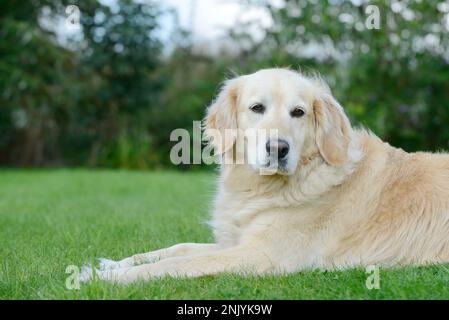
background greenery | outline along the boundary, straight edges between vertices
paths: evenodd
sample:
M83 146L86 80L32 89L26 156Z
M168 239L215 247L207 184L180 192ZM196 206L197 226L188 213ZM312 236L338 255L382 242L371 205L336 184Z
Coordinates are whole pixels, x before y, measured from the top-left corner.
M272 26L263 29L257 21L239 24L224 32L214 45L216 50L208 50L208 46L195 44L188 31L176 28L168 41L162 42L159 35L162 17L175 14L155 1L116 0L113 7L96 0L41 0L25 1L3 0L0 18L0 166L76 166L142 168L169 167L170 131L175 128L192 128L192 120L200 120L222 80L234 72L241 73L252 72L262 67L289 66L307 71L317 70L323 74L354 123L365 125L390 143L410 151L448 149L449 134L449 68L448 1L384 1L344 0L314 1L310 0L278 1L276 7L269 1L254 0L240 1L265 10L273 20ZM82 13L80 34L64 44L59 41L54 29L47 26L64 16L66 4L77 4ZM381 15L381 30L366 30L364 23L367 16L364 11L368 4L378 4ZM248 30L258 28L264 36L257 41Z

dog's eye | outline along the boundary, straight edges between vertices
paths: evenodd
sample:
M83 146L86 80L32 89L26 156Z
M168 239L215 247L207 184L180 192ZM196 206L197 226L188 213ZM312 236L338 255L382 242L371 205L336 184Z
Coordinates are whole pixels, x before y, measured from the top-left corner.
M265 106L259 103L253 105L250 107L250 111L251 110L256 113L260 113L260 114L264 113L265 109Z
M290 115L293 117L302 117L305 113L303 109L299 108L296 108L294 109L290 112Z

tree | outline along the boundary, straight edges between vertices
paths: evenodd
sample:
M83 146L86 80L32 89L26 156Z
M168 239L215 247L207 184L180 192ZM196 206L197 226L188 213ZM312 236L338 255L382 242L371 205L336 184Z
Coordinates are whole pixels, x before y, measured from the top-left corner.
M0 45L0 69L2 73L0 80L1 102L0 115L0 162L21 165L47 165L51 164L78 165L88 164L95 165L146 167L151 162L150 137L148 131L148 114L151 109L159 106L159 93L163 84L155 71L160 67L160 58L161 45L156 36L158 8L151 2L137 2L129 0L118 0L107 6L95 0L72 1L40 1L20 2L11 0L4 3L6 9L0 15L0 34L2 38ZM52 21L56 27L59 19L64 18L66 4L78 5L81 12L82 35L67 48L57 41L54 29L43 27L42 20L51 26Z
M73 105L73 91L70 87L73 77L69 70L73 68L75 64L73 53L57 45L53 40L51 32L42 29L38 23L39 12L42 7L57 2L43 1L20 2L8 0L1 4L4 9L0 15L0 68L0 162L21 165L42 165L49 159L55 159L58 153L57 142L58 116Z

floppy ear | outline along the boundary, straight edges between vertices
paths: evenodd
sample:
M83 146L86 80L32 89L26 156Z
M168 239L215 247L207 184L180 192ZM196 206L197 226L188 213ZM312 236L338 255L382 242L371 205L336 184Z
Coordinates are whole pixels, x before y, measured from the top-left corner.
M235 132L237 128L237 110L238 88L236 80L229 80L225 82L219 94L209 107L208 107L206 116L204 120L204 126L205 130L204 133L206 137L216 149L216 154L221 154L232 148L236 140Z
M335 166L340 166L344 164L348 157L348 149L350 138L351 127L348 119L339 103L334 99L330 93L324 93L321 97L315 100L313 104L316 138L316 142L319 151L324 160L329 164Z

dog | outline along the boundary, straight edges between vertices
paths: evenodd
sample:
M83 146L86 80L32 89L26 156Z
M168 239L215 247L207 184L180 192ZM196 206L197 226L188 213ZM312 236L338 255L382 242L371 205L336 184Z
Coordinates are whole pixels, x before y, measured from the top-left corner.
M279 274L311 269L330 270L372 265L391 267L408 264L419 265L445 263L449 262L449 154L409 153L389 145L367 130L353 128L340 104L335 99L326 83L318 76L311 76L287 69L265 69L249 75L240 76L225 82L217 98L208 108L204 121L205 131L223 132L228 129L277 130L276 139L271 135L251 146L246 143L245 155L260 154L259 160L241 164L232 163L221 165L211 224L216 239L215 243L185 243L147 253L139 254L117 261L102 259L98 271L86 266L81 273L81 281L89 281L95 275L99 279L125 284L138 280L147 280L164 276L191 277L221 273L256 274ZM212 136L211 141L223 158L234 149L238 136L222 145ZM261 174L261 170L272 167L271 163L276 163L273 174Z

